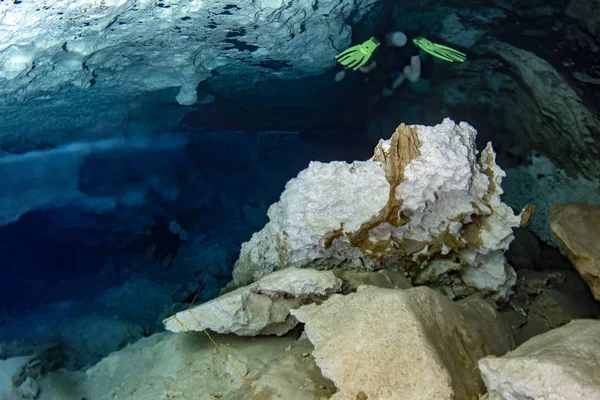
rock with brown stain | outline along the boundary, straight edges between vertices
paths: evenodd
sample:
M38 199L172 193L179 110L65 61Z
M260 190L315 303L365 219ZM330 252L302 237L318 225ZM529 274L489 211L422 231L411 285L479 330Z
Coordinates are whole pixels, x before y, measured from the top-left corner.
M479 291L496 300L505 299L515 282L515 273L505 260L504 254L513 238L512 228L519 226L523 219L500 201L503 172L495 163L495 154L490 144L477 156L474 128L465 123L457 124L448 119L435 127L399 125L390 140L380 141L371 159L366 161L321 163L315 162L288 183L279 201L271 206L268 212L270 222L248 242L244 243L234 270L232 288L245 285L273 271L289 267L367 271L390 268L402 268L413 283L434 286L451 297L463 297Z

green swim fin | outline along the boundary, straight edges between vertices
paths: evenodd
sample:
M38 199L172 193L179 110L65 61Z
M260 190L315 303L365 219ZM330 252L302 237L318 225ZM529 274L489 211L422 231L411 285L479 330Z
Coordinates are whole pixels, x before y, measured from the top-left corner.
M412 40L415 45L429 54L433 56L449 62L464 62L467 58L465 54L455 49L442 45L434 43L423 37L418 37Z
M369 60L376 49L380 44L375 38L372 38L359 45L355 45L345 50L336 56L335 59L342 65L354 70L356 70L365 65Z

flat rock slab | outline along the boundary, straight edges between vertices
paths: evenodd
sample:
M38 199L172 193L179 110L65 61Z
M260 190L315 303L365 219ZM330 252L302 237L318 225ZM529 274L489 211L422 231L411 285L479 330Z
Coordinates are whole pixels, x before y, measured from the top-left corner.
M250 285L243 287L203 304L180 312L164 320L164 325L167 330L174 332L201 331L207 329L221 333L233 333L244 336L266 335L270 334L283 335L297 325L297 320L289 314L290 309L299 307L305 302L325 297L341 289L342 281L330 271L319 271L311 269L290 268L273 273Z
M584 204L556 204L550 206L550 226L553 234L560 248L566 252L569 259L590 288L595 299L600 301L600 206L595 206Z
M203 400L214 399L231 400L259 400L259 398L237 373L235 367L247 379L266 400L324 400L330 397L334 388L322 376L312 357L305 357L312 349L311 343L305 339L297 340L295 336L250 338L233 335L212 334L213 338L228 357L228 363L203 332L180 335L164 332L143 339L112 354L84 372L59 370L39 379L41 391L38 400L80 400L84 399L103 400L125 399L130 400ZM0 391L0 400L19 400L15 397L2 397Z
M487 357L479 361L481 373L489 392L489 400L529 399L594 400L600 399L600 320L575 320L562 327L532 338L516 349L501 357Z
M454 302L430 288L422 287L405 290L376 288L362 285L356 293L344 296L335 294L321 305L308 305L290 312L305 325L305 332L315 347L313 354L324 376L334 382L339 391L331 399L339 400L376 399L402 400L427 399L471 399L484 392L485 388L477 370L478 359L490 354L505 354L512 346L512 337L508 328L499 318L494 308L479 296L473 296L461 302Z

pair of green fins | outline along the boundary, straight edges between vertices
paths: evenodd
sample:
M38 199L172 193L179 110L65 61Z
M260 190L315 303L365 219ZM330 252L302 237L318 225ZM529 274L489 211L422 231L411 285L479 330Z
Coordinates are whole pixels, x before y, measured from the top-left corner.
M365 65L371 57L373 53L380 44L374 37L360 44L353 46L338 54L335 58L340 64L354 70L358 69ZM424 51L433 56L449 62L464 62L467 58L465 54L455 49L442 45L434 43L423 37L418 37L412 40L415 45Z

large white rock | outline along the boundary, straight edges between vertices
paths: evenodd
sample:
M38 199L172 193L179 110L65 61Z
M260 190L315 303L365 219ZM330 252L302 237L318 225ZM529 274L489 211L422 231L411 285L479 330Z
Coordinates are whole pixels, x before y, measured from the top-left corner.
M173 332L201 331L207 329L221 333L233 333L244 336L266 335L273 334L282 335L296 326L297 320L289 314L290 309L299 307L303 302L314 299L322 298L338 291L341 287L342 281L330 271L319 271L308 269L298 269L290 268L269 275L257 282L246 287L241 288L198 306L180 312L168 318L163 321L165 328Z
M600 320L575 320L564 326L532 338L513 351L501 357L486 357L479 361L479 365L483 379L489 392L489 400L525 400L529 399L594 400L600 399Z
M500 200L503 172L495 163L495 155L489 143L477 160L474 128L465 123L456 124L447 118L442 124L433 127L400 125L390 140L380 141L373 158L367 161L319 163L315 162L288 183L279 201L268 209L269 223L244 244L234 270L234 285L245 285L273 271L289 267L341 268L358 270L383 268L388 262L402 265L414 283L434 285L451 297L464 296L479 291L496 299L504 299L515 282L515 272L506 264L503 253L513 239L512 228L520 225L522 219Z
M346 296L334 295L320 305L308 305L290 312L305 325L305 332L315 347L313 354L324 376L334 382L339 391L330 399L341 400L367 399L371 400L456 399L472 399L485 390L477 369L477 360L489 354L503 354L512 348L513 342L508 326L500 320L493 306L478 295L457 303L431 289L423 287L406 290L385 289L362 285L357 292Z

